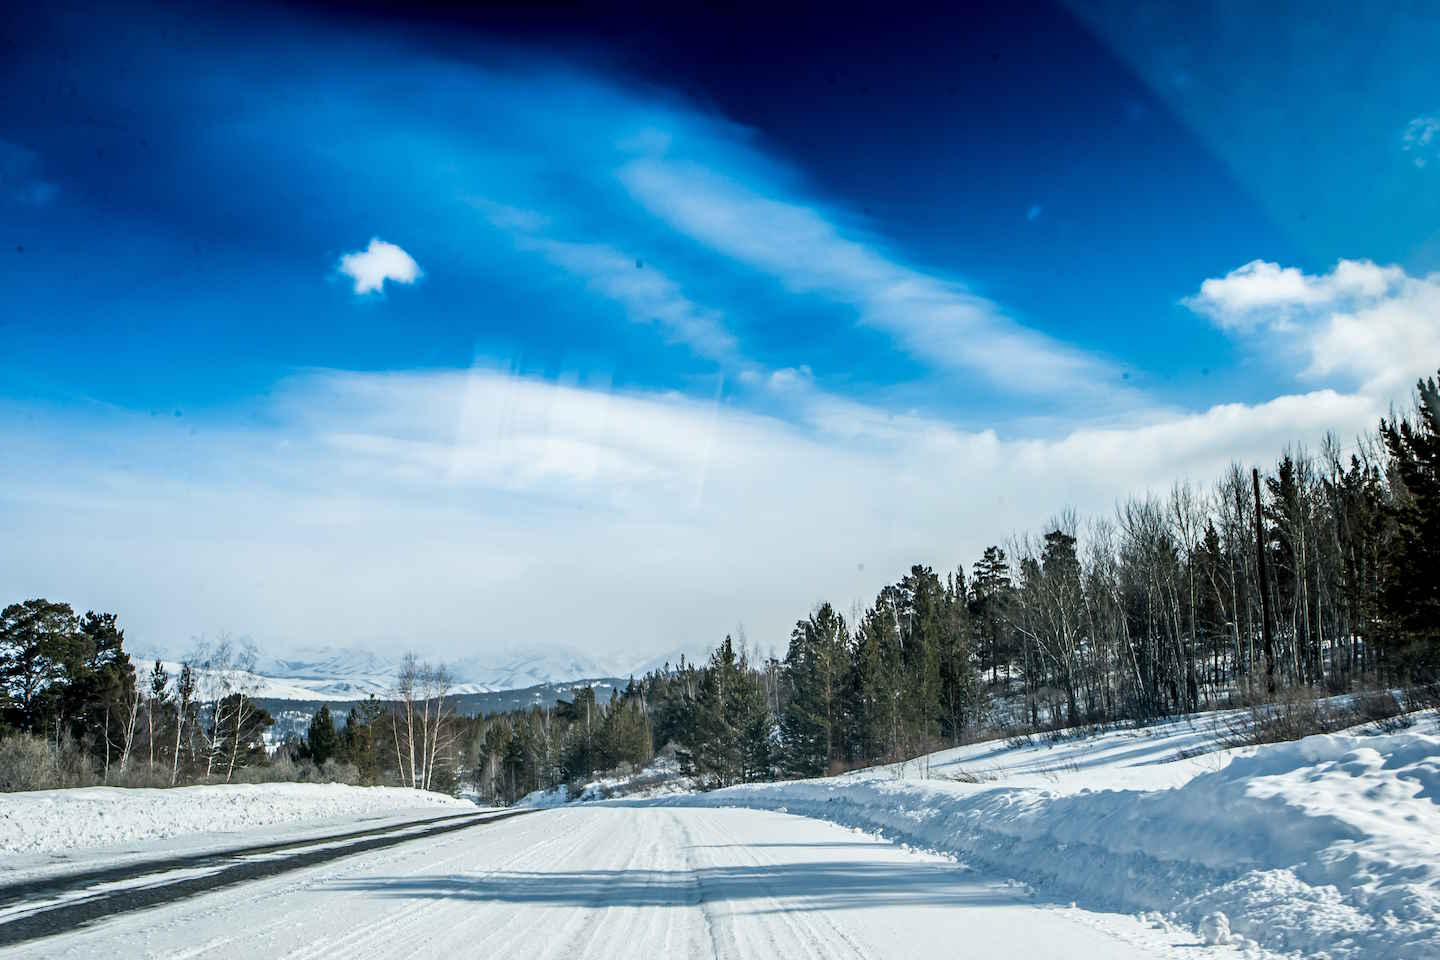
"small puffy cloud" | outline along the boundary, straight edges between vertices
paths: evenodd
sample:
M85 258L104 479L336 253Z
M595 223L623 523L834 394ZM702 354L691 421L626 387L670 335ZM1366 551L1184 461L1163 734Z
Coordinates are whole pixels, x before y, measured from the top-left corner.
M386 280L411 285L423 274L416 261L403 248L378 238L372 238L365 250L345 254L339 260L338 271L354 280L354 293L358 295L382 291Z
M1403 150L1412 154L1415 166L1423 168L1433 156L1440 156L1440 113L1411 119L1402 136Z
M1194 311L1207 315L1223 329L1249 331L1267 319L1273 321L1295 307L1316 302L1321 296L1299 269L1259 260L1254 260L1228 273L1222 278L1210 278L1203 281L1199 293L1183 301Z
M1211 319L1222 329L1238 335L1270 338L1282 347L1300 351L1309 360L1301 375L1315 379L1337 375L1353 378L1381 396L1405 389L1414 378L1432 369L1435 356L1440 356L1440 273L1416 278L1397 265L1383 266L1367 260L1340 260L1330 272L1313 276L1293 268L1257 259L1219 278L1205 279L1198 293L1182 302Z
M809 365L803 364L797 367L789 367L778 369L770 373L768 380L768 385L772 390L785 391L812 387L814 382L813 372Z

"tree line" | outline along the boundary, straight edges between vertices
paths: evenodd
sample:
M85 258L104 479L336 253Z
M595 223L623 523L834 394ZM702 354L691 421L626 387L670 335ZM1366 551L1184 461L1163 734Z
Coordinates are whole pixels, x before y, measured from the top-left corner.
M311 720L306 736L276 743L266 735L275 722L260 702L255 648L224 634L214 641L199 641L177 666L159 660L139 669L124 648L124 634L114 614L89 612L80 617L69 604L34 598L0 609L0 791L88 785L96 783L151 787L261 780L336 780L356 784L392 784L451 792L456 785L454 707L448 693L453 681L445 668L421 662L411 653L403 659L391 699L358 703L338 725L323 704Z
M1317 453L1289 449L1266 471L1233 468L1207 489L1179 482L1166 495L1129 498L1110 516L1083 521L1071 512L1058 515L1045 533L991 546L972 565L942 574L920 564L848 617L826 602L795 624L783 656L763 657L727 636L703 664L680 663L633 682L625 697L648 713L653 752L672 746L682 767L710 786L790 776L804 776L911 757L991 733L1117 721L1140 722L1293 694L1320 695L1364 687L1434 685L1440 678L1440 392L1431 378L1419 383L1412 415L1385 419L1347 455L1332 436ZM594 771L552 761L558 713L536 708L479 721L483 732L469 739L481 792L502 802Z
M942 573L918 564L849 617L824 602L794 624L783 656L760 656L741 639L725 638L701 665L681 661L597 698L595 687L577 687L571 701L483 718L455 716L447 671L406 657L392 699L355 706L338 726L326 707L315 714L308 735L267 757L263 735L271 719L254 703L254 648L224 638L197 648L173 677L159 661L140 676L125 652L117 618L40 599L10 605L0 615L0 733L21 732L108 782L133 781L139 768L147 784L231 780L249 767L344 768L342 779L451 791L463 784L500 803L610 770L638 768L664 749L706 786L805 775L912 757L991 732L1125 720L1141 722L1298 691L1317 694L1370 686L1434 684L1440 679L1440 390L1433 378L1419 383L1410 415L1386 419L1347 454L1332 437L1315 453L1292 448L1264 472L1233 467L1208 488L1179 482L1166 495L1127 499L1110 516L1087 520L1062 512L1042 534L991 546L971 566Z
M69 604L38 598L9 605L0 611L0 742L10 748L0 769L0 788L15 789L30 785L77 785L92 782L161 786L202 781L230 782L245 769L266 760L264 732L274 722L253 698L254 649L223 635L213 643L202 642L174 675L159 659L145 669L137 669L124 647L124 634L114 613L76 613Z

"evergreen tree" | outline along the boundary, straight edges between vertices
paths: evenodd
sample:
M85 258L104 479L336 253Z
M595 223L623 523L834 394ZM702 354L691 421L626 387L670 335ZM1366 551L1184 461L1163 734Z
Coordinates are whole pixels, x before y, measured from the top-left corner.
M153 770L158 754L163 762L163 750L170 739L167 735L171 710L170 699L170 677L161 660L155 659L148 677L148 695L146 699L147 727L148 768Z
M80 659L84 642L73 611L69 604L33 599L9 605L0 612L0 683L5 690L7 710L6 721L23 731L43 733L56 696L66 686L67 666Z
M981 559L974 564L971 583L971 607L972 621L984 665L988 666L992 685L998 684L1001 664L1008 670L1014 653L1013 630L1010 623L1013 588L1008 560L1004 550L997 546L986 547Z
M916 755L930 748L939 733L943 714L941 691L941 668L948 616L944 585L929 566L916 565L895 587L887 588L893 592L899 630L903 675L903 711L906 736L904 752Z
M899 631L892 589L888 588L877 597L875 605L866 611L856 632L855 650L852 659L854 674L852 685L858 705L857 727L862 755L868 760L895 759L900 755L902 731L902 699L904 688Z
M771 744L773 725L758 678L750 669L747 658L735 650L732 638L727 636L711 657L702 679L697 703L695 741L689 745L698 773L716 786L766 779L771 775Z
M134 667L123 647L124 637L115 614L87 611L79 625L79 641L70 647L72 659L65 665L69 681L57 698L58 710L69 723L75 740L92 743L92 752L98 760L114 751L119 752L121 767L126 766L134 745L141 694Z
M226 695L217 702L211 723L210 739L217 747L222 758L212 769L215 774L224 769L226 783L231 781L235 768L264 764L267 756L264 739L264 732L275 723L273 717L245 694L237 692Z
M940 714L941 735L958 746L963 731L979 711L980 688L971 649L972 628L969 619L966 586L961 572L957 571L947 579L935 624L938 634Z
M851 652L849 632L843 617L827 603L820 606L808 619L796 623L785 660L790 695L780 719L785 769L794 776L819 776L827 772L831 764L843 758L844 712Z
M373 694L365 702L352 706L347 715L344 729L340 733L336 757L354 764L363 783L378 784L382 778L381 740L377 733L377 724L384 714L384 708Z
M1418 382L1416 417L1381 423L1381 436L1391 457L1392 470L1399 486L1394 508L1396 536L1386 564L1387 584L1383 595L1387 614L1393 625L1389 642L1399 666L1431 682L1440 676L1440 388L1434 378Z
M312 717L306 734L306 752L311 760L319 767L336 754L340 741L328 705L322 704L320 708Z

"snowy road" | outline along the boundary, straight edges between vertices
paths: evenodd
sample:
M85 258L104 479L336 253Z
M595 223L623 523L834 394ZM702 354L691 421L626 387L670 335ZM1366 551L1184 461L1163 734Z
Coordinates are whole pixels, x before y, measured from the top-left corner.
M936 951L969 957L1131 958L1204 954L1134 920L1035 903L1019 887L977 878L947 859L918 853L831 825L782 813L726 809L588 806L553 810L403 843L228 886L3 950L0 957L185 957L264 958L462 956L551 958L655 956L700 957L912 957Z

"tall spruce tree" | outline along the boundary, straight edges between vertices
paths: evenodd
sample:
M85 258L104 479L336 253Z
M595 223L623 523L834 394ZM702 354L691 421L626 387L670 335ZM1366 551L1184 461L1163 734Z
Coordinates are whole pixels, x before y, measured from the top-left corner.
M720 786L770 778L772 770L771 747L773 724L759 679L750 668L747 657L736 650L732 638L727 636L712 654L702 678L696 708L695 740L690 746L697 772L711 784Z
M797 623L792 633L785 660L786 674L789 680L789 696L780 719L784 747L783 764L787 772L796 776L818 776L826 773L832 764L844 758L846 693L851 656L849 631L844 618L827 603L821 605L810 617Z
M335 755L340 743L340 739L335 727L328 705L322 704L320 708L312 717L306 735L306 753L317 766L321 766Z
M1414 419L1404 418L1381 423L1381 436L1391 457L1392 472L1399 481L1394 510L1396 536L1386 566L1385 606L1393 627L1388 642L1399 668L1432 683L1440 674L1440 390L1434 377L1417 383L1417 407Z

